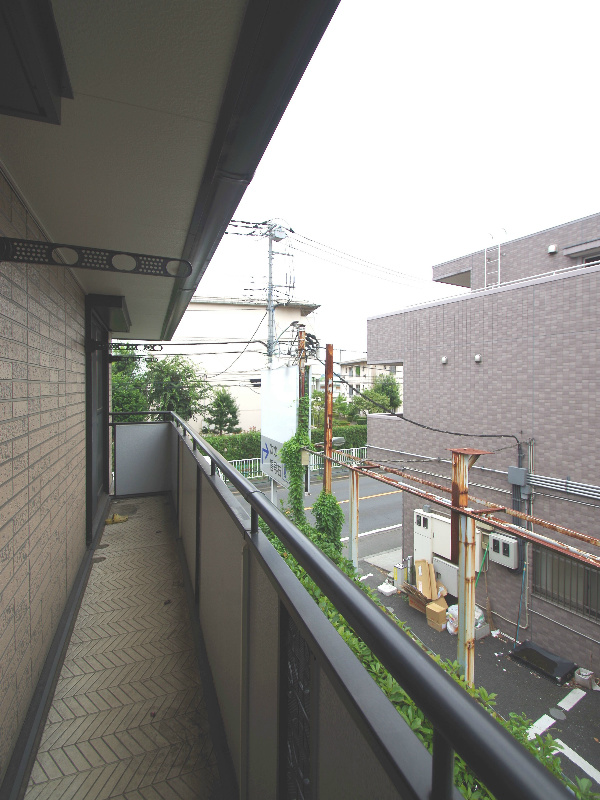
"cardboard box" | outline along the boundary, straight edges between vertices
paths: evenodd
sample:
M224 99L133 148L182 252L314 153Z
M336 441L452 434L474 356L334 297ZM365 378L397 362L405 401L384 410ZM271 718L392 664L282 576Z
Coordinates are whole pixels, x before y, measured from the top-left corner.
M416 586L419 592L429 599L433 599L431 590L430 565L426 560L419 560L415 562Z
M422 602L417 598L410 594L409 595L409 606L417 610L422 613L426 613L426 604L425 606L426 601Z
M438 581L436 585L437 585L437 597L440 598L440 597L444 597L448 594L448 590L447 589L443 583Z
M434 629L439 632L446 630L446 623L438 623L427 618L427 622L428 626Z
M447 605L443 599L429 603L426 608L426 614L428 622L434 622L437 624L446 624L446 617Z
M430 598L434 601L437 597L437 587L434 567L432 563L429 564L430 582Z

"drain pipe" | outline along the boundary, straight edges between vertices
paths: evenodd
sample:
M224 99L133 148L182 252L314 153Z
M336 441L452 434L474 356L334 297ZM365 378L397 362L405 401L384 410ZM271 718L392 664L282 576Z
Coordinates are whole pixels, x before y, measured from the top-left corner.
M519 639L519 631L521 615L522 603L523 595L523 591L525 583L526 567L527 562L525 561L523 566L522 575L522 582L520 598L518 618L516 627L516 631L514 649L515 649L518 643Z

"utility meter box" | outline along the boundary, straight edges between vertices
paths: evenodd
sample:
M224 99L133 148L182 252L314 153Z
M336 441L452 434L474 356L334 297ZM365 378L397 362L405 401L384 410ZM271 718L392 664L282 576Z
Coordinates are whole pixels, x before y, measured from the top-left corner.
M490 561L500 564L510 569L516 570L519 566L519 552L518 539L507 534L501 533L494 531L489 534L489 548L488 552Z

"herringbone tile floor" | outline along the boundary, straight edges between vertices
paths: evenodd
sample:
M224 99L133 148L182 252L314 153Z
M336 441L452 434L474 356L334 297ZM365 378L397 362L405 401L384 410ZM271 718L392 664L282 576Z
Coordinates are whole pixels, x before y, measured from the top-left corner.
M129 800L174 800L178 798L221 798L221 789L193 645L185 593L173 535L171 506L164 495L113 502L110 512L129 516L126 522L105 527L54 696L27 791L25 800L125 798Z

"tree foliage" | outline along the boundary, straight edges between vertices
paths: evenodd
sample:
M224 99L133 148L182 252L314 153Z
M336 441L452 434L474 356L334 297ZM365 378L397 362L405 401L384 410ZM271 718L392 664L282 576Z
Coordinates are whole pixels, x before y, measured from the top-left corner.
M312 391L311 406L312 423L314 427L323 426L324 422L325 394L323 390L316 390Z
M397 408L401 406L402 402L399 391L398 383L392 374L388 375L380 375L375 378L372 389L376 393L384 395L388 398L388 404L390 412L395 412Z
M183 356L173 356L162 358L151 358L144 361L127 354L131 352L124 347L115 351L122 358L112 364L112 412L137 411L142 415L151 411L173 411L187 421L201 412L212 393L212 389L193 362Z
M230 392L227 388L221 387L216 390L213 400L208 406L204 414L204 423L217 435L240 433L239 422L239 406Z
M389 400L388 396L373 389L367 389L360 395L355 395L350 402L349 407L349 418L354 419L366 413L385 413L389 408Z

